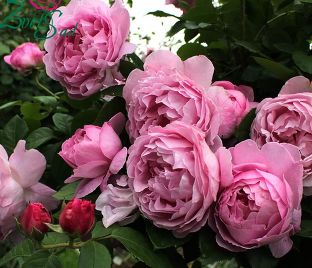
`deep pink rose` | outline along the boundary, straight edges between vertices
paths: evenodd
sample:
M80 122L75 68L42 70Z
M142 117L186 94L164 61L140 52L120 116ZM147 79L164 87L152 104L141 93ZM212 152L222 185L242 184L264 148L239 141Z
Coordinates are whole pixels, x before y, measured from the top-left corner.
M42 175L46 167L46 161L43 155L38 151L33 149L29 150L25 150L25 141L20 140L9 159L4 148L0 144L0 239L2 239L14 229L15 225L15 217L18 217L22 213L28 202L41 202L49 209L54 209L58 203L52 196L55 192L50 188L38 182Z
M211 210L211 216L209 219L209 225L217 232L217 243L221 246L227 249L235 252L258 247L268 244L272 253L276 257L281 257L287 253L292 247L292 241L289 236L300 230L301 214L300 204L302 196L302 180L303 168L300 162L300 154L298 148L289 144L281 144L273 142L265 144L260 150L253 140L247 140L238 144L233 148L230 149L232 157L233 182L220 193L214 210Z
M8 64L13 68L21 72L22 72L26 71L43 63L43 60L44 52L40 50L39 46L35 43L33 43L27 42L15 48L11 53L11 54L4 57L4 61Z
M133 52L135 47L126 41L129 31L130 19L128 11L123 6L121 0L116 0L111 8L103 0L73 0L65 7L63 6L58 9L63 13L55 12L52 18L54 27L56 28L58 33L45 41L45 48L47 52L44 58L47 73L51 78L60 82L67 90L70 97L77 98L83 98L91 95L106 87L116 84L116 79L122 79L122 76L117 72L120 59L125 55ZM60 32L65 29L72 29L77 25L74 36L72 32L68 32L66 37L60 35Z
M251 136L260 146L271 141L289 143L298 146L301 153L304 169L304 178L303 182L304 188L304 194L308 195L312 195L312 86L310 81L306 78L302 76L297 76L287 81L279 94L277 98L268 98L263 100L259 105L257 109L257 114L251 129Z
M94 213L95 205L91 201L79 199L74 199L68 202L62 211L59 217L59 222L62 229L68 233L73 234L84 235L90 232L95 222L95 218Z
M176 236L182 237L192 232L198 231L202 226L206 224L208 216L208 209L217 196L222 175L228 175L220 165L221 162L226 164L230 170L230 157L229 152L222 147L217 151L218 156L210 149L205 140L205 134L199 129L182 122L176 121L163 128L159 126L151 127L147 133L137 138L129 150L129 157L127 161L127 168L129 179L129 186L133 191L135 200L139 208L145 217L153 221L156 226L173 231Z
M103 191L96 201L96 210L100 210L103 216L102 223L107 228L113 224L117 222L120 224L128 224L132 222L136 218L136 214L134 212L137 207L134 200L132 190L128 186L128 177L125 175L119 176L117 175L110 178L108 186Z
M212 85L207 91L208 96L212 99L218 108L221 120L221 124L219 130L219 135L224 138L228 138L234 133L235 129L240 123L244 117L250 110L250 109L255 107L253 89L247 86L242 86L244 85L237 86L228 81L215 81Z
M210 60L203 56L197 56L190 58L183 62L178 56L169 51L164 51L160 50L152 53L147 57L144 66L144 71L137 69L131 72L124 87L123 96L126 100L129 120L127 124L127 130L132 141L140 135L147 133L149 126L165 126L169 123L175 121L181 121L198 127L208 136L208 140L211 141L216 137L219 129L220 121L216 106L206 94L204 89L210 87L214 69Z
M122 148L122 144L118 134L124 125L125 119L123 115L119 113L112 118L109 122L104 123L102 127L91 125L87 125L82 128L77 130L74 135L63 143L61 152L59 154L73 169L73 175L64 182L68 183L79 180L81 181L77 189L76 196L78 198L83 197L94 191L99 185L103 191L106 187L108 178L112 175L118 173L125 163L127 155L127 147Z

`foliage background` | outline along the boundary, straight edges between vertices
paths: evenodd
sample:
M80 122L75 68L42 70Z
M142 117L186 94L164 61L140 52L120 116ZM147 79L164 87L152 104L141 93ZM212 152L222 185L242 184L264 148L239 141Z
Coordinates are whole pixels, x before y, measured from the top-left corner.
M188 10L180 17L172 16L177 20L167 35L172 36L182 32L184 36L184 43L177 51L182 60L194 55L203 54L211 59L216 69L214 80L229 80L237 84L251 85L254 89L257 101L276 96L284 82L292 76L301 75L312 78L312 53L309 49L309 43L312 38L312 0L227 0L212 3L206 0L197 0L196 7ZM82 101L69 100L60 84L46 77L43 70L38 70L26 76L16 72L1 60L0 65L0 142L10 154L19 139L26 139L29 148L37 148L45 155L48 165L42 182L57 190L61 189L63 182L70 174L70 170L57 154L63 141L72 135L76 129L86 124L100 125L116 113L120 111L125 113L124 101L121 97L122 87L115 87ZM141 218L128 229L117 230L110 234L114 238L120 232L138 243L130 246L121 239L116 241L104 240L99 241L112 251L115 247L119 256L128 258L126 268L135 263L135 267L147 267L139 259L153 265L166 254L173 267L194 267L251 267L255 268L286 267L312 267L312 262L310 256L312 232L312 205L311 198L304 198L302 231L294 237L294 249L281 260L273 259L266 248L248 251L247 253L232 254L223 250L216 245L213 234L206 228L182 241L173 238L169 232L152 227L148 222ZM33 31L23 30L0 29L0 54L1 58L23 42L33 41ZM126 77L133 68L142 68L142 62L137 56L131 55L121 63L120 70ZM73 251L65 250L57 256L63 267L76 267L78 255ZM248 137L250 123L253 118L250 114L236 132L236 136L227 142L231 144ZM63 188L58 194L58 198L68 200L73 196L74 188ZM0 4L0 18L6 16L12 8L3 0ZM16 258L8 267L29 267L23 263L23 258ZM33 11L29 4L21 16L32 17ZM5 243L0 246L0 256L4 255L8 249L9 244ZM152 14L157 17L165 17L173 15L160 11L156 11ZM123 133L122 138L124 145L128 146L127 134ZM157 257L148 251L157 248ZM47 95L44 88L50 89L53 95ZM112 98L103 98L104 94L116 96ZM87 197L94 200L98 193ZM232 260L222 264L215 261ZM132 253L130 258L125 248ZM104 231L98 228L94 233Z

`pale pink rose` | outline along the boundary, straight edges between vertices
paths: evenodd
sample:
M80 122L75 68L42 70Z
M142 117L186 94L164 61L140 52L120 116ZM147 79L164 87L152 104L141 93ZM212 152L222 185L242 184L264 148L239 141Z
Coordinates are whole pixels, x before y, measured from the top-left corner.
M228 151L222 147L218 149L217 155L210 149L205 140L205 135L201 130L197 128L182 122L176 121L164 127L156 126L149 129L147 133L137 138L129 150L129 157L127 161L127 170L129 178L129 186L133 191L135 200L140 210L146 218L150 219L158 227L172 230L177 237L182 237L192 232L198 231L207 222L209 206L216 200L220 184L223 180L223 175L226 179L229 174L226 169L220 166L220 163L224 163L230 171L230 156Z
M63 13L55 12L53 15L53 24L58 33L45 41L45 48L47 52L44 58L47 73L51 78L60 82L67 90L70 97L77 98L81 98L89 96L104 88L117 83L122 77L118 72L118 65L120 60L123 56L134 52L135 46L126 41L129 32L130 20L129 13L123 6L121 0L116 0L111 8L103 0L72 0L68 5L57 8ZM60 32L65 29L72 29L75 28L75 33L69 31L66 37L60 35ZM52 36L53 32L47 34Z
M113 224L118 222L120 224L128 224L135 220L136 216L134 212L137 207L134 200L132 190L128 186L128 177L125 175L120 176L112 176L107 186L103 191L96 201L96 210L101 211L103 217L102 221L104 226L107 228Z
M212 85L207 91L207 95L212 99L218 108L221 120L221 124L219 130L219 135L224 138L228 138L234 133L235 129L241 122L244 117L250 110L250 109L255 107L253 89L250 87L241 85L237 86L228 81L215 81Z
M11 54L4 57L4 61L8 64L13 68L21 72L22 72L26 71L43 63L43 57L45 52L40 50L39 46L35 43L33 43L27 42L15 48L11 53Z
M64 182L67 183L80 180L75 197L80 198L86 196L100 186L103 191L106 187L108 178L112 175L118 173L125 163L127 155L127 148L122 146L121 140L118 135L125 123L125 117L120 113L112 118L109 122L105 122L102 127L91 125L87 125L82 128L77 130L74 135L63 143L61 152L59 154L73 169L73 175Z
M301 219L301 209L300 204L302 196L302 180L303 168L300 162L300 154L298 148L289 144L281 144L273 142L265 144L260 150L253 140L246 140L231 148L233 177L233 182L220 193L216 204L215 209L211 209L211 214L209 218L209 224L217 233L216 240L219 245L231 251L236 252L259 247L268 244L274 257L281 257L287 253L292 247L292 240L288 237L299 231Z
M38 183L46 167L46 161L43 155L38 151L33 149L29 150L25 150L26 141L20 140L9 159L4 148L0 144L0 239L4 238L15 228L15 217L19 216L29 202L42 202L49 210L56 208L58 202L51 196L56 192L44 184Z
M169 51L160 50L152 53L147 57L144 66L144 71L137 69L131 72L126 82L123 93L127 105L128 113L127 131L132 141L139 136L145 134L150 126L165 126L169 123L175 121L181 121L196 126L206 133L209 141L212 141L217 135L219 129L220 121L216 106L210 98L206 95L205 91L211 84L214 68L210 60L203 56L197 56L190 58L183 62L178 56Z
M258 105L256 117L251 128L251 138L257 142L259 146L271 141L289 143L298 146L301 153L304 169L304 176L303 180L304 190L304 194L308 195L312 195L312 84L308 79L302 76L297 76L287 81L276 98L266 98Z

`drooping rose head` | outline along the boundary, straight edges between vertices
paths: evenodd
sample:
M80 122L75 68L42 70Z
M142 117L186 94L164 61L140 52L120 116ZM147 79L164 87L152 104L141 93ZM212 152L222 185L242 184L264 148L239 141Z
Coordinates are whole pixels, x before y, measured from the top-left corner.
M214 209L211 210L211 215L209 219L209 224L217 232L217 243L221 246L227 249L235 252L258 247L268 244L272 253L275 257L281 257L287 253L292 247L292 242L289 236L300 230L301 214L300 204L302 196L302 180L303 168L300 162L300 154L298 148L289 144L267 143L260 150L253 140L247 140L238 144L233 148L230 149L232 157L233 182L229 186L224 188L220 193Z
M256 117L251 128L251 136L260 146L271 141L289 143L298 146L302 157L304 168L304 178L303 182L304 188L304 192L307 196L312 194L312 86L310 81L306 78L302 76L298 76L288 80L277 97L263 100L258 107Z
M42 64L43 62L44 51L41 51L39 47L36 43L33 43L27 42L15 48L11 53L11 54L4 57L4 61L8 64L13 68L21 72L23 72Z
M234 133L235 129L240 123L244 117L250 110L250 109L255 107L253 90L250 87L241 85L237 86L228 81L215 81L212 85L207 91L207 95L213 100L217 107L220 115L221 120L220 121L221 123L218 134L224 138L228 138Z
M57 9L60 4L61 4L62 0L29 0L29 2L34 8L38 10L42 10L51 11Z
M14 228L16 223L14 218L18 218L29 202L40 202L47 208L51 210L57 208L58 202L51 196L56 192L39 181L46 167L46 161L43 155L38 151L34 149L28 150L25 149L26 141L20 140L9 158L4 148L0 144L0 239L5 238Z
M32 232L36 230L42 233L44 233L48 231L48 226L44 223L51 223L52 221L51 215L49 213L45 207L40 203L30 203L26 208L22 214L19 220L19 221L24 232L28 234L32 234Z
M51 78L60 82L67 90L70 97L77 98L81 98L89 96L104 88L112 85L116 83L116 79L122 79L122 77L117 71L120 59L125 55L134 52L134 46L126 41L129 31L130 19L128 11L123 6L121 0L116 0L113 6L109 7L103 0L73 0L65 7L58 8L63 13L55 12L52 18L54 27L56 28L58 33L45 41L45 48L47 52L44 58L47 73ZM67 31L66 37L60 35L60 32L65 29L75 29L74 33Z
M127 124L127 131L132 141L139 136L145 134L150 126L165 126L171 122L176 121L181 121L200 128L208 137L211 142L216 136L218 132L220 121L216 106L206 94L204 89L210 87L214 68L210 60L203 56L197 56L190 58L183 62L178 56L169 51L164 51L160 50L152 53L147 57L144 66L144 71L137 69L131 72L124 87L123 96L126 100L129 120Z
M95 205L90 201L79 199L74 199L68 203L67 203L60 215L59 219L59 223L63 230L71 234L84 235L91 231L95 221L94 211Z
M147 133L137 138L129 150L129 157L127 161L127 170L129 178L129 184L133 191L134 198L139 208L145 217L153 221L156 226L173 231L176 236L184 236L191 232L196 232L206 223L208 215L208 208L216 199L221 177L221 170L218 158L211 150L206 142L204 133L199 129L184 123L176 121L163 128L158 126L150 128ZM226 155L222 158L226 160Z
M91 125L86 125L83 129L78 129L74 135L63 143L61 152L59 154L73 169L73 175L64 182L68 183L79 180L81 181L76 192L76 197L83 197L92 192L99 186L103 189L106 187L108 178L113 174L117 174L125 163L127 155L127 148L122 146L121 140L118 135L122 129L125 123L125 118L123 114L119 113L112 118L109 122L105 122L102 127Z

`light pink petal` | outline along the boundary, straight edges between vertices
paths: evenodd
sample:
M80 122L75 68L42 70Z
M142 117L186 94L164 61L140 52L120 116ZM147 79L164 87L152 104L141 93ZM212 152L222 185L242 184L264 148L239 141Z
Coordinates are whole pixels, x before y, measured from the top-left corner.
M103 161L93 161L80 166L73 170L74 172L74 174L70 177L75 178L94 178L103 175L105 175L108 169L108 163L107 163ZM72 182L73 180L69 181L66 182Z
M8 55L4 57L4 61L8 64L11 65L11 55Z
M228 186L233 182L232 163L232 159L230 151L225 148L226 147L222 147L217 150L216 155L218 159L220 167L220 184L221 188L224 188Z
M123 113L119 112L111 118L108 122L109 124L119 136L120 132L121 133L125 125L126 119Z
M108 123L104 123L100 135L100 147L102 151L103 154L108 158L112 160L119 151L120 150L122 145L119 137L114 130Z
M24 188L30 187L38 182L43 174L46 167L46 161L44 156L38 151L34 149L26 150L25 147L26 142L24 140L20 140L15 148L13 153L10 157L9 161L13 178Z
M124 165L126 161L127 155L127 148L125 147L117 153L113 159L109 168L109 171L113 174L117 174Z
M151 70L157 71L166 68L173 70L171 69L183 70L183 65L182 61L178 56L171 52L166 50L158 50L154 52L153 52L147 57L145 61L144 68L146 70L153 69Z
M292 94L307 92L308 92L312 93L312 89L311 82L306 77L302 76L297 76L290 79L285 83L280 92L279 95Z
M285 236L285 237L278 241L273 243L269 244L269 247L271 251L273 256L276 258L280 258L282 257L290 251L292 247L293 243L289 236Z
M96 177L98 178L90 179L83 179L79 185L76 192L75 197L77 198L81 198L91 193L102 183L103 177Z

